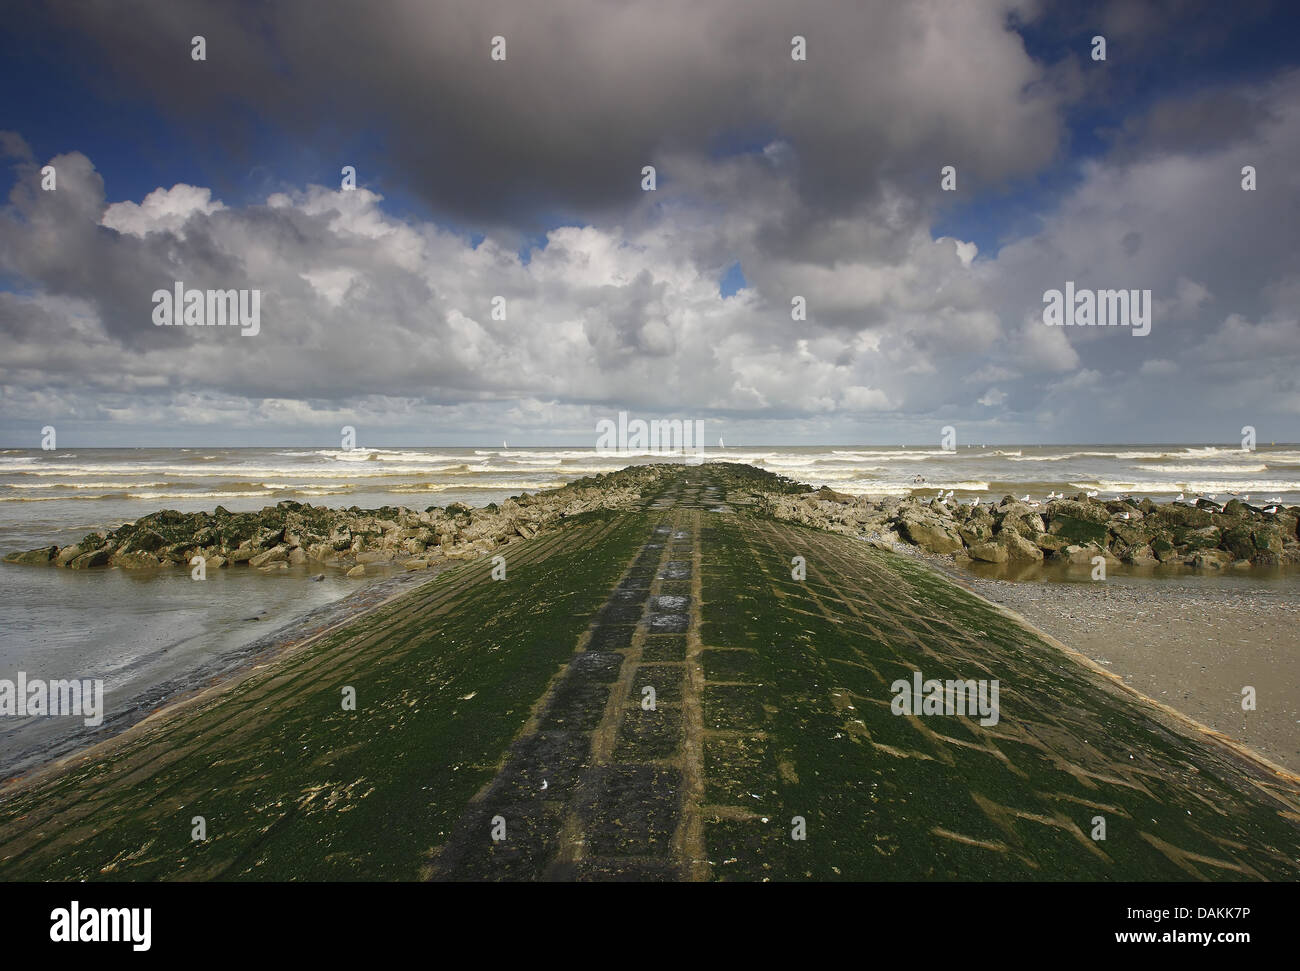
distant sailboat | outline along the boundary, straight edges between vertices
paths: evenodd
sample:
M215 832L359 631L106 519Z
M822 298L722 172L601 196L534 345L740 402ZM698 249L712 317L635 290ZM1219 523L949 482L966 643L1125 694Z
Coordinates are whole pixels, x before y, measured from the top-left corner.
M506 441L503 440L502 450L507 450L508 448Z
M724 448L726 447L722 436L720 436L719 439L719 448Z

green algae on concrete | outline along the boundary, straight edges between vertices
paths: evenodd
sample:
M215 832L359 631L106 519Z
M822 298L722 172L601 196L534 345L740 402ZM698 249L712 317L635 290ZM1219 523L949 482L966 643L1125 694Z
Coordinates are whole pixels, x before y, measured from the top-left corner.
M488 558L468 563L191 704L141 724L120 739L0 795L0 879L379 879L536 877L783 880L1294 880L1300 872L1300 791L1295 782L1137 697L925 565L848 537L758 515L758 496L802 487L748 466L712 465L667 473L641 509L584 513L557 531L508 548L507 580L493 581ZM621 680L584 722L557 827L513 830L528 846L509 867L493 869L482 817L494 811L484 795L536 796L535 762L508 763L532 741L562 744L577 714L584 652ZM998 680L1001 700L995 725L967 715L894 715L891 685L920 671L926 680ZM648 717L636 701L648 683L660 693L662 717ZM339 703L345 685L356 690L356 712ZM206 819L207 840L191 839L196 815ZM791 576L795 556L806 561L806 577ZM1092 838L1098 817L1105 820L1105 840Z
M1297 788L1257 764L1182 727L1042 640L1012 619L915 561L839 536L749 516L715 520L704 589L705 707L718 731L704 738L711 805L704 806L706 841L716 877L741 879L1154 880L1296 878L1300 868ZM983 727L977 717L894 715L891 685L917 671L927 679L998 679L1001 689L999 722ZM743 669L713 659L713 647L751 647ZM797 554L807 559L807 580L792 580L789 562ZM1106 819L1106 839L1092 839L1097 816ZM806 839L792 838L796 816L803 820Z
M510 547L506 581L492 581L488 559L465 564L279 662L262 668L226 692L134 732L119 746L0 799L0 879L302 879L309 880L412 879L475 790L494 773L502 754L604 596L643 528L642 514L598 512L576 517L563 531ZM343 711L342 687L356 688L357 710ZM207 841L191 840L195 816L206 819Z

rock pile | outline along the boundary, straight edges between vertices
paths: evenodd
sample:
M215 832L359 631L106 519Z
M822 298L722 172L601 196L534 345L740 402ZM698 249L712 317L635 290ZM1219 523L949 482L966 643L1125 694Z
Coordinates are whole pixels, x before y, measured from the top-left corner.
M795 495L765 495L758 505L771 515L828 530L910 543L934 553L989 563L1027 562L1057 560L1086 565L1099 554L1109 562L1140 565L1179 564L1208 569L1300 563L1300 507L1273 507L1269 512L1234 499L1221 506L1204 498L1193 504L1175 502L1158 504L1149 499L1103 501L1082 495L1032 505L1008 495L995 505L973 505L912 497L875 500L822 490Z
M1157 504L1149 499L1103 501L1083 495L1034 504L1006 496L999 503L974 505L918 497L870 499L807 486L750 466L720 463L730 501L767 515L827 530L907 543L962 561L1023 564L1051 560L1087 565L1099 554L1109 562L1140 565L1179 564L1205 569L1300 564L1300 507L1260 509L1240 501ZM135 570L187 564L200 555L211 568L240 565L268 571L305 563L345 568L352 575L429 567L435 559L481 556L519 538L529 538L570 516L590 510L625 508L662 489L668 478L683 474L681 464L655 464L580 479L561 488L513 498L478 509L455 503L418 512L402 507L332 509L285 501L254 513L160 511L106 533L92 533L76 544L9 554L7 562L82 569L109 566Z
M597 508L621 508L639 501L643 492L656 490L669 465L636 466L579 480L558 489L513 498L478 509L456 503L443 508L430 506L421 513L402 507L332 509L287 500L250 513L232 513L219 506L211 513L162 510L106 533L91 533L73 546L53 546L7 555L6 563L50 564L71 569L106 567L146 569L190 564L194 557L204 557L208 569L242 565L267 571L303 564L319 564L349 569L349 575L425 568L437 559L481 556L519 538L529 538L571 516Z

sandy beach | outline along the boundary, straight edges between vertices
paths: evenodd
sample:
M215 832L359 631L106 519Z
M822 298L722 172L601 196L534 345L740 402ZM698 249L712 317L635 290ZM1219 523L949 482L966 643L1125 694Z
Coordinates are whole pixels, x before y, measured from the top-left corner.
M1036 626L1108 668L1135 689L1244 744L1294 772L1300 773L1300 577L1268 584L1228 578L1200 577L1148 579L1113 577L1104 582L1049 582L988 580L966 576L963 581L983 597L1018 612ZM1242 711L1242 687L1256 688L1257 710Z

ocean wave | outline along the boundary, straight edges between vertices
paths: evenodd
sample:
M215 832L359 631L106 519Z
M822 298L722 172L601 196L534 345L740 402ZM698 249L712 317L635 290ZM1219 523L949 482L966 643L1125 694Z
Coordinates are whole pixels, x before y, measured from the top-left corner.
M902 448L894 449L830 449L831 455L846 455L862 457L936 456L952 455L954 453L941 449L922 450Z
M187 492L178 493L166 492L128 493L123 498L151 501L174 499L242 498L249 497L270 496L276 494L277 490L265 489L267 490ZM111 498L108 496L100 498Z
M1156 452L1073 451L1057 455L1024 456L1019 453L1014 456L1009 456L1011 461L1028 462L1054 462L1079 458L1101 458L1130 460L1135 459L1143 459L1152 460L1167 457L1187 457L1187 453Z
M139 492L122 490L95 494L80 493L73 495L0 495L0 502L14 502L19 503L61 501L74 502L108 500L128 501L133 500L145 501L238 498L276 496L280 497L346 495L356 491L352 486L301 488L281 483L250 483L247 488L206 489L201 491L159 491ZM401 490L383 489L383 494ZM132 484L130 488L138 488L139 484ZM448 484L445 488L458 488Z
M45 482L37 483L1 483L0 487L14 489L36 490L41 489L65 489L72 490L100 488L127 489L143 487L179 486L184 484L165 481L155 481L151 482L106 482L84 483Z
M963 493L974 492L988 492L989 482L973 480L915 483L899 481L859 480L852 482L836 485L834 490L855 495L906 495L919 491L950 490Z
M594 446L590 448L578 449L559 447L553 449L539 448L523 448L503 450L497 449L474 449L474 454L478 456L495 456L503 458L512 459L524 457L529 458L574 459L591 458L597 454Z
M614 462L601 465L590 465L556 466L530 468L526 471L531 473L544 472L552 472L572 479L588 475L601 474L616 471L624 467L626 463ZM507 469L493 470L499 474L513 471Z
M419 467L369 471L346 471L324 467L303 467L299 468L236 466L213 467L200 471L174 466L135 466L139 471L117 466L81 466L68 469L25 469L7 473L13 476L61 477L108 475L120 476L141 475L165 475L179 478L210 479L222 476L312 479L397 478L402 476L502 472L507 470L481 467L475 468L461 463L460 465Z
M178 493L148 492L144 493L116 492L92 495L60 496L0 496L0 502L11 502L20 503L62 501L75 502L105 500L131 500L152 501L172 499L242 498L274 495L273 491L241 492L192 492Z
M556 479L548 481L525 481L513 480L466 483L427 483L400 485L386 491L398 494L436 493L450 491L490 490L496 491L509 490L537 490L555 488L563 485L566 480Z
M826 469L819 470L814 474L807 473L800 470L790 470L799 473L789 477L820 481L845 481L857 479L876 478L870 474L871 469ZM775 466L769 466L769 470L784 475L784 468Z
M465 456L451 455L436 451L418 451L361 447L350 449L316 450L314 455L346 462L389 462L394 463L465 462Z
M1216 465L1151 465L1137 464L1135 468L1147 471L1179 473L1201 474L1210 473L1242 473L1263 472L1268 470L1269 466L1264 463L1247 465L1234 464Z
M1140 481L1109 479L1101 479L1093 481L1069 482L1069 486L1075 489L1107 492L1163 494L1167 493L1218 494L1221 499L1233 492L1252 494L1275 493L1284 492L1291 493L1300 491L1300 482L1293 480L1189 480L1177 482L1161 481Z

